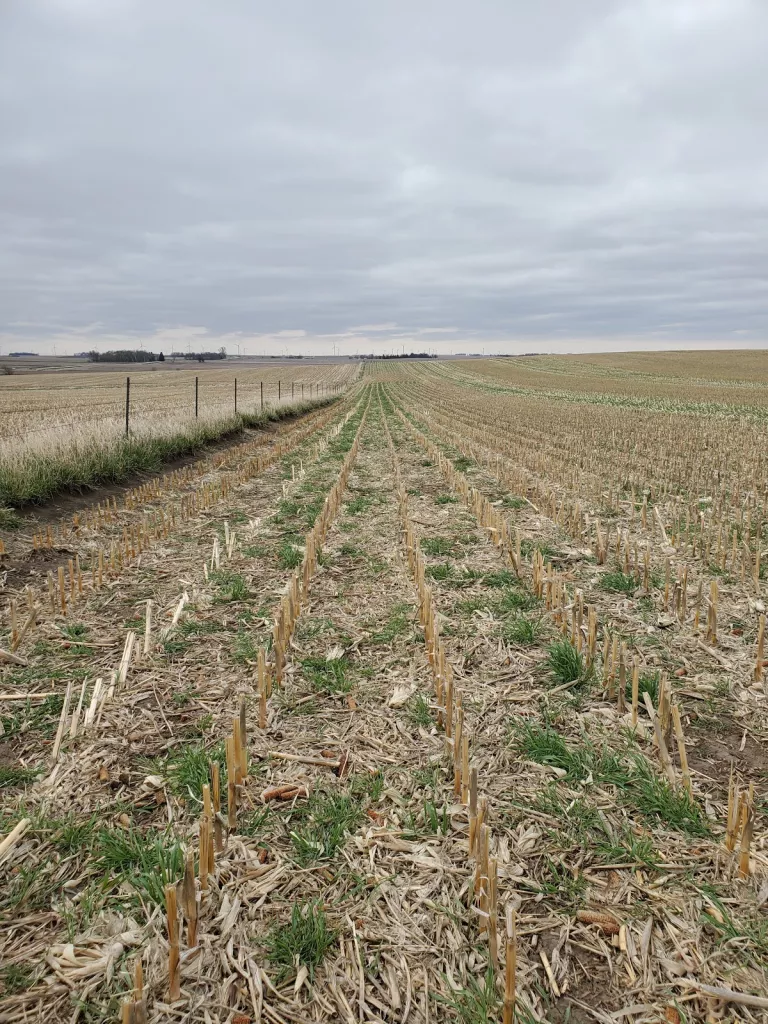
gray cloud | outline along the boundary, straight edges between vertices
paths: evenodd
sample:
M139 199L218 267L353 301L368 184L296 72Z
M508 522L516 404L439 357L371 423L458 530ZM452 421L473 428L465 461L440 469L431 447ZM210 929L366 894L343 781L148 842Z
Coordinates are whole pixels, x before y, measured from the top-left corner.
M204 0L5 0L0 18L0 343L58 342L71 350L140 336L157 342L184 336L292 349L398 345L410 338L436 348L567 348L704 341L764 343L768 318L768 90L764 70L768 6L761 0L550 0L534 5L516 0L355 3L350 0L210 3Z

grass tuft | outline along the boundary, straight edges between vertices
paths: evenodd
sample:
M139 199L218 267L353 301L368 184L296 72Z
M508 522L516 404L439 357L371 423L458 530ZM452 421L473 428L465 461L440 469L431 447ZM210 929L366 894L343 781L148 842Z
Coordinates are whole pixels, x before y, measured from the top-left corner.
M586 879L580 874L576 877L563 865L555 863L547 856L546 861L546 872L540 884L542 893L546 896L555 898L562 903L574 908L581 902L586 888Z
M540 764L553 766L565 771L570 779L582 780L591 775L595 782L611 784L623 789L628 787L632 778L631 767L626 766L620 755L606 749L599 750L589 743L583 743L577 746L570 747L558 731L549 725L543 726L535 722L524 722L514 730L517 749L530 760Z
M433 724L433 720L432 715L427 698L422 694L415 694L408 703L407 709L408 717L412 724L416 726L429 727Z
M202 787L210 782L210 764L213 760L219 764L220 778L223 784L226 777L226 759L223 741L210 748L206 748L203 744L190 744L174 748L163 763L157 766L159 772L165 776L170 788L176 795L202 802Z
M409 604L402 602L396 602L391 606L387 620L383 627L371 635L371 642L379 644L391 644L397 637L405 634L409 631L412 608Z
M278 563L281 569L293 569L301 565L303 558L302 552L293 544L289 540L284 540L280 545L277 554Z
M446 581L452 577L454 570L453 564L448 562L425 566L425 575L429 578L441 581Z
M634 576L625 574L620 571L613 571L604 574L600 580L600 586L605 590L618 593L633 594L637 589L638 585Z
M452 554L454 550L454 545L450 538L444 537L437 537L433 538L421 538L421 547L424 552L431 556L447 556Z
M13 787L23 785L34 780L39 773L39 769L27 768L5 765L0 765L0 789Z
M525 507L527 503L524 499L518 496L510 495L506 495L502 500L502 505L504 508L517 509Z
M229 571L216 571L210 574L211 581L218 587L219 593L217 601L230 602L246 601L250 595L245 577L241 574Z
M359 803L348 794L334 794L315 792L305 804L296 806L292 817L298 817L301 824L290 832L297 860L303 867L319 859L331 859L345 842L348 834L358 827L365 815Z
M98 823L97 813L86 819L78 819L74 814L70 814L59 822L51 837L52 844L63 853L74 854L91 847Z
M12 509L4 505L0 505L0 529L7 530L14 530L20 528L22 521L20 516Z
M364 551L353 544L349 543L345 543L340 546L339 553L341 557L347 557L353 559L357 559L366 557Z
M673 790L667 780L658 777L649 763L641 755L634 758L634 774L633 783L629 791L629 800L648 818L658 820L669 828L693 837L704 837L710 835L710 827L699 805L694 802L684 790Z
M328 660L321 656L312 656L302 660L301 665L308 680L316 691L329 694L348 693L352 687L352 681L346 676L349 665L346 657L336 658Z
M535 607L538 603L538 599L529 591L521 588L516 585L505 590L498 604L498 610L499 614L504 615L511 612L528 611Z
M319 902L309 901L302 904L294 904L289 923L277 926L268 934L265 944L269 961L278 968L277 981L281 983L294 972L297 966L302 965L306 967L313 982L316 970L336 940L336 932L329 928L324 909Z
M373 503L373 499L363 494L359 494L350 501L346 503L345 510L349 516L357 516L365 513L370 508Z
M186 619L178 624L176 628L178 635L183 638L211 635L221 632L222 626L217 622L213 620L204 620Z
M606 749L598 750L588 742L571 748L554 728L536 723L526 722L515 728L515 741L518 751L530 760L564 770L568 778L581 781L591 775L593 782L614 785L622 792L624 801L634 806L648 819L662 822L666 827L694 837L703 837L710 834L710 828L699 805L692 801L685 792L672 789L667 781L657 776L652 766L643 756L638 754L623 756ZM638 859L647 860L652 854L652 847L640 844L634 849ZM632 836L625 836L621 846L632 846Z
M640 676L638 682L638 692L639 702L642 707L643 704L643 695L646 691L651 698L654 707L657 706L660 680L660 673L658 672L652 674ZM626 685L626 698L631 701L632 697L632 682L630 677Z
M590 856L595 855L605 863L635 861L648 866L658 863L659 858L648 835L636 835L626 823L616 830L608 820L582 798L565 798L560 791L557 783L553 782L539 792L534 801L535 808L557 821L560 827L557 837L558 842L576 843Z
M35 968L28 964L12 964L0 969L0 995L12 995L17 994L31 987L35 981Z
M163 906L165 901L165 885L177 882L184 868L184 854L181 844L167 833L153 832L143 833L135 829L103 829L96 836L95 846L97 865L111 877L119 876L130 885L141 895L157 905Z
M563 769L570 773L574 765L574 759L563 737L553 728L549 726L542 726L535 722L524 721L516 730L516 747L526 758L539 764L549 765Z
M56 694L39 703L26 702L22 708L17 707L10 715L0 717L1 730L4 737L8 738L19 733L23 730L33 731L40 731L42 735L49 736L53 734L57 726L63 703L63 694Z
M244 630L240 630L236 635L232 647L232 656L235 661L241 664L245 664L256 661L258 657L258 647L252 635Z
M510 587L517 587L520 582L519 578L516 574L509 570L505 569L488 573L482 576L482 585L493 588Z
M707 885L704 889L712 905L712 910L706 909L702 916L705 923L715 932L720 942L729 942L739 949L740 957L748 958L752 963L762 966L768 956L768 922L761 916L734 918L732 908L727 908L718 896L714 888Z
M584 680L586 671L583 656L566 638L554 642L548 647L547 663L549 668L556 680L563 684Z
M374 770L353 775L350 781L350 794L358 799L369 798L372 803L378 802L381 798L384 788L384 776L382 770Z
M451 1010L460 1024L496 1024L500 1018L500 999L496 989L496 983L494 967L489 965L481 981L469 976L467 988L452 992L451 996L444 996L439 993L434 993L434 999ZM449 992L452 987L446 986Z
M536 549L540 552L545 562L550 561L560 555L560 552L555 548L543 542L523 538L521 541L521 554L526 558L530 558Z
M543 630L542 620L532 620L522 615L514 618L504 626L503 635L504 640L508 643L526 646L535 644L539 639Z

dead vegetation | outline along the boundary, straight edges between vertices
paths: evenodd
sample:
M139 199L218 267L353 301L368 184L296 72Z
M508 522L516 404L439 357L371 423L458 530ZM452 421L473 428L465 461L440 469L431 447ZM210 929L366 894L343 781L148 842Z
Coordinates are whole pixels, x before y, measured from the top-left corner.
M638 482L633 525L653 548L646 568L621 505L601 548L587 496L553 487L554 507L530 476L486 423L482 445L462 422L486 408L481 399L445 421L445 395L414 369L384 368L392 380L367 382L340 404L278 429L259 449L243 446L51 530L18 530L9 549L15 564L32 552L60 550L58 563L43 562L5 594L0 739L0 1020L165 1021L546 1021L765 1019L768 881L764 829L764 693L757 672L761 596L720 575L716 599L695 604L700 569L689 551L686 599L675 556L658 549L679 534L662 512L643 527Z

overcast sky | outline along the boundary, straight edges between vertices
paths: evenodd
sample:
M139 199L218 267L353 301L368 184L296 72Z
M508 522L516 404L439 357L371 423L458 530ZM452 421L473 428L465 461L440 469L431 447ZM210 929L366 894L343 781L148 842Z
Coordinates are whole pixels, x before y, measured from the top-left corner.
M768 6L767 0L377 0L0 0L0 347L68 351L144 342L148 347L241 345L242 351L346 351L430 346L442 351L678 347L696 342L741 347L768 343Z

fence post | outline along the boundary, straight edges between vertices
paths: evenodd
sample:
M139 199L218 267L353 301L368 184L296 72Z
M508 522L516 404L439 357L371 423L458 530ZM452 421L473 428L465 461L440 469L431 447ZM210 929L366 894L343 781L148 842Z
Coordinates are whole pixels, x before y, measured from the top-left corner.
M278 403L280 403L281 397L281 383L282 382L278 381Z
M126 439L129 435L129 423L130 401L130 377L126 377L125 418L125 433Z
M295 385L293 381L292 380L291 387L291 397L293 401L294 395L294 387Z
M235 376L234 381L234 411L237 415L237 379Z
M263 382L264 381L260 382L261 406L261 410L263 411L264 405L263 386Z
M304 384L302 381L301 388L301 393L302 401L304 398Z
M198 418L198 378L196 375L195 380L195 417Z

